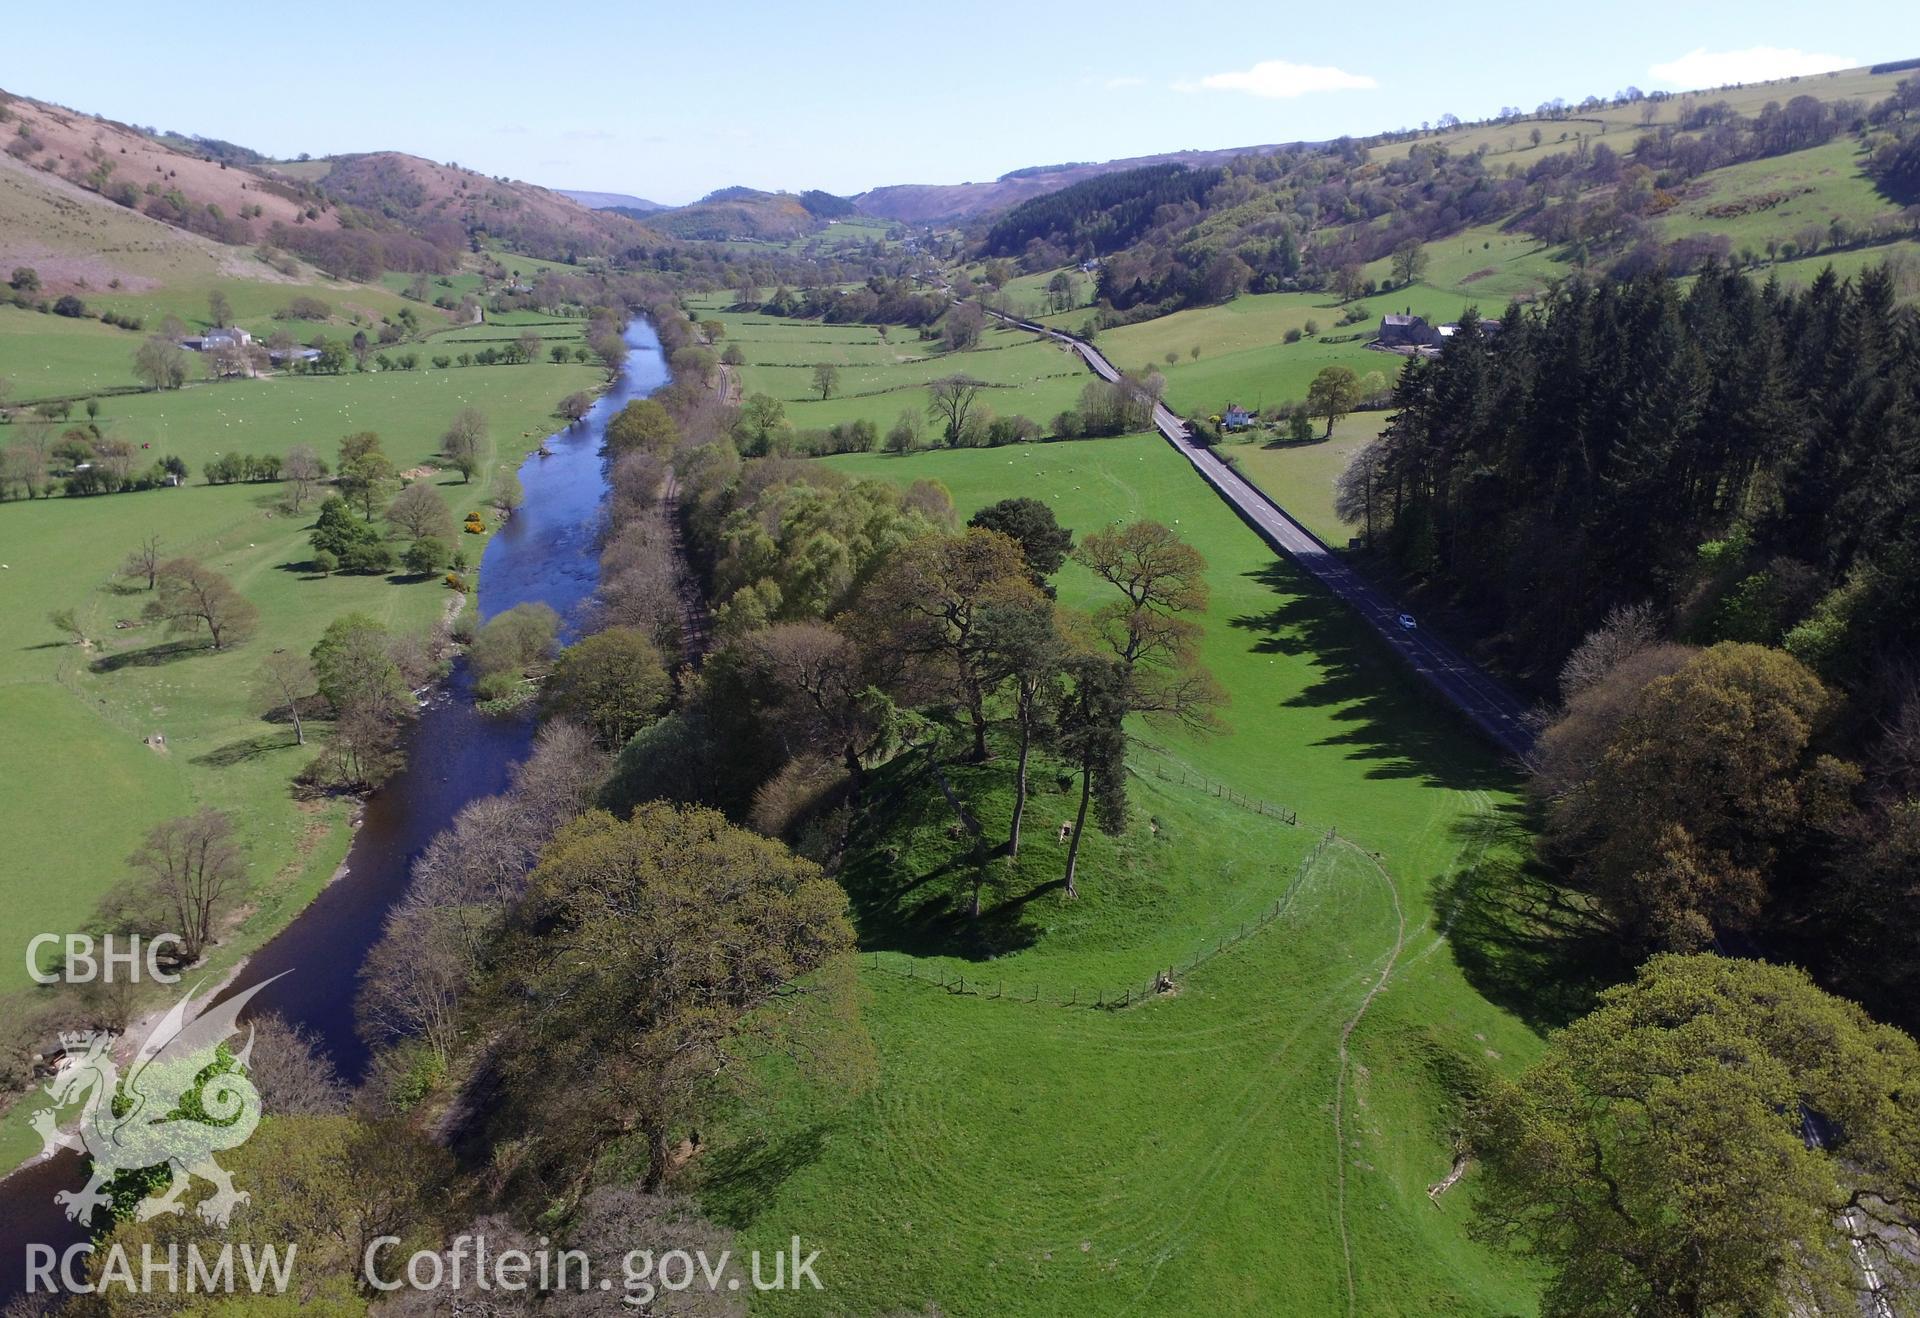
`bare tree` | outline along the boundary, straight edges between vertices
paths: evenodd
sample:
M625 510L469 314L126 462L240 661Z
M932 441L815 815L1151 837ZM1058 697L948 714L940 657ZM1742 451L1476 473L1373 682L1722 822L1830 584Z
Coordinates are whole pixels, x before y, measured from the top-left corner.
M323 482L326 475L326 466L311 446L301 443L292 447L284 457L281 473L286 490L288 507L297 515Z
M216 809L203 808L192 815L178 817L155 825L129 859L129 864L145 875L153 892L176 922L184 956L190 962L199 961L229 896L244 879L245 858L235 838L232 816Z
M488 943L544 846L563 824L585 812L594 803L608 763L585 730L561 720L543 727L531 757L516 770L509 792L468 803L414 863L413 884L389 916L381 940L369 956L356 1006L358 1017L371 1034L389 1039L418 1038L439 1057L449 1057L455 1045L459 1006Z
M1600 682L1621 662L1661 642L1660 628L1651 603L1617 606L1608 613L1601 626L1586 636L1563 664L1559 678L1562 698L1569 701Z
M161 541L158 534L150 534L141 541L139 547L130 553L122 566L121 575L133 578L146 578L146 588L150 591L155 588L157 574L162 562L159 551Z
M311 663L307 657L295 651L281 649L273 652L262 664L256 675L256 690L266 714L271 715L281 709L287 709L292 720L296 745L305 745L304 732L300 711L300 700L315 694L315 674Z
M427 482L416 482L403 488L388 507L386 515L389 521L411 541L432 537L450 541L454 533L452 513L439 493Z
M210 317L215 328L223 328L229 324L233 315L231 305L225 293L220 289L216 288L209 293L209 309Z
M981 392L985 387L984 382L965 374L956 374L935 380L929 386L928 414L931 418L944 422L944 436L949 445L957 444L965 434Z
M258 609L234 589L223 575L193 559L184 557L163 562L156 571L156 598L149 602L145 611L148 617L166 622L169 635L190 635L206 630L215 651L246 640L258 619Z
M251 1034L245 1066L250 1079L259 1094L262 1110L276 1117L340 1115L348 1109L352 1091L321 1051L318 1040L302 1027L291 1025L276 1013L247 1019Z

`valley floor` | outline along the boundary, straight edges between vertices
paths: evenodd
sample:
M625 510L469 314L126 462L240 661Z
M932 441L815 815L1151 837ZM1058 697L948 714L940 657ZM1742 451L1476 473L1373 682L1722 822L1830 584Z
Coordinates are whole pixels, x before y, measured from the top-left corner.
M1077 533L1146 515L1172 524L1210 560L1204 659L1230 693L1226 736L1199 739L1142 727L1133 761L1133 822L1123 838L1089 837L1079 901L1061 894L1056 824L1072 803L1042 771L1019 864L991 887L979 928L945 914L961 902L965 869L944 802L908 762L891 767L843 877L856 905L880 1080L837 1119L811 1122L797 1105L724 1143L707 1170L709 1210L745 1228L741 1244L768 1248L795 1233L824 1253L821 1273L835 1304L850 1311L1069 1312L1506 1313L1533 1307L1525 1271L1465 1239L1468 1187L1428 1200L1454 1158L1452 1113L1487 1073L1523 1065L1538 1047L1523 985L1501 982L1452 942L1456 915L1517 869L1526 834L1514 776L1416 685L1360 625L1264 547L1157 436L828 460L851 475L945 483L961 513L1014 492L1044 497ZM949 772L990 831L1005 824L1010 797L1005 761ZM1175 990L1118 1010L1085 1005L1144 985L1173 966ZM1062 603L1085 608L1095 599L1091 577L1071 564L1059 578ZM1295 826L1214 793L1212 783L1299 813Z

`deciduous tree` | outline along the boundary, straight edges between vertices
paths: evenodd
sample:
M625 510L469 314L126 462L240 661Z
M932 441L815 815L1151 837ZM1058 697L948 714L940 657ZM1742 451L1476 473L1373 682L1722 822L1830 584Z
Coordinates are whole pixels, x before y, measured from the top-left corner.
M283 461L281 471L289 510L297 515L320 487L327 474L327 467L310 445L298 444L290 448Z
M679 430L672 416L660 402L650 398L631 401L608 423L605 434L606 446L617 456L630 452L643 451L663 457L671 454L679 441Z
M121 575L135 579L144 579L148 591L155 589L157 577L162 561L160 550L161 539L158 534L150 534L142 539L138 547L130 552L121 569Z
M1404 286L1417 281L1424 275L1428 264L1428 254L1424 245L1418 238L1409 238L1396 247L1392 255L1392 273L1395 284Z
M1016 542L996 531L972 527L958 535L928 535L897 550L863 596L861 615L904 654L921 656L935 664L967 713L972 729L972 757L977 763L988 759L986 700L997 674L977 628L985 611L992 606L1030 604L1044 599L1028 578L1026 562Z
M950 446L959 444L966 434L981 392L985 387L985 383L967 374L953 374L934 381L929 385L929 400L927 408L929 417L942 423L945 442Z
M382 448L379 435L372 432L358 432L341 440L337 483L346 502L360 508L369 523L384 506L397 478L397 469Z
M295 651L280 649L269 655L256 674L256 691L259 702L268 717L285 709L291 720L297 746L305 744L300 702L316 693L315 671L308 657Z
M146 605L146 616L166 623L168 635L193 635L205 631L215 651L241 643L250 637L258 620L258 609L240 594L222 574L187 556L166 561L157 567L155 598Z
M1327 423L1326 435L1330 437L1336 422L1350 414L1360 399L1360 384L1356 373L1349 367L1336 365L1322 368L1310 383L1307 396L1307 408L1310 415L1325 418Z
M178 389L184 385L190 372L190 360L187 352L177 344L161 336L153 336L146 340L135 353L133 360L133 370L136 377L151 390Z
M508 1120L520 1127L534 1160L545 1163L577 1194L607 1142L629 1132L639 1135L649 1156L642 1184L651 1191L667 1179L673 1135L700 1121L722 1089L747 1077L752 1053L774 1048L815 1076L834 1058L849 1061L831 1080L846 1087L865 1050L854 997L853 934L840 887L778 843L735 828L715 811L653 802L639 806L627 822L596 812L566 826L548 847L531 878L522 916L495 962L503 969L498 1001L513 1004L501 1052ZM555 1088L555 1075L572 1077L569 1086Z
M1075 559L1120 593L1120 597L1097 608L1093 616L1094 629L1129 676L1129 700L1134 711L1179 722L1197 731L1214 727L1214 710L1226 698L1198 658L1199 625L1188 615L1204 613L1209 599L1205 559L1166 525L1145 520L1088 534L1074 553Z
M388 506L386 516L395 529L408 541L432 538L450 542L455 532L452 513L436 489L426 481L417 481L404 487Z
M1656 957L1630 983L1607 992L1596 1011L1555 1036L1541 1059L1513 1082L1495 1079L1472 1124L1472 1145L1483 1166L1477 1187L1477 1232L1538 1258L1550 1275L1541 1310L1548 1315L1845 1313L1860 1308L1861 1260L1898 1296L1920 1281L1908 1240L1920 1217L1920 1132L1901 1096L1920 1090L1920 1050L1909 1036L1871 1021L1858 1007L1820 991L1799 969L1705 955Z
M631 627L612 627L585 638L561 651L542 692L542 704L548 713L573 720L591 729L600 745L615 752L664 709L671 693L671 682L659 651L643 632Z
M469 482L481 465L488 425L485 415L473 408L463 408L457 413L442 439L441 448L450 465L461 472L463 483Z
M1748 927L1767 899L1777 845L1794 829L1836 818L1859 771L1809 750L1813 735L1827 714L1830 696L1817 678L1788 654L1752 644L1723 643L1694 655L1669 674L1648 680L1619 719L1584 782L1573 774L1549 813L1550 845L1570 862L1576 881L1595 894L1626 937L1638 944L1687 950L1707 945L1718 930Z
M143 878L172 921L182 941L182 953L188 962L197 962L212 939L219 917L244 881L245 862L229 813L204 807L194 814L170 819L154 826L127 861Z

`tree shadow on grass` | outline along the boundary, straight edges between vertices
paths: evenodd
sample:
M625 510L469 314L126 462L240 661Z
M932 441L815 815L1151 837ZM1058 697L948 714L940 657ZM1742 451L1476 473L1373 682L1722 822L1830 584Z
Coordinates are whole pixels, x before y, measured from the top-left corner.
M278 751L298 749L296 743L284 733L277 732L258 735L232 742L193 758L190 762L199 766L220 768L229 767Z
M197 638L160 643L150 647L102 657L92 662L90 668L94 673L105 674L129 668L155 667L172 663L211 650L206 641Z
M867 792L868 805L855 826L856 843L838 877L848 894L862 950L986 960L1034 945L1042 932L1027 908L1037 898L1062 886L1059 882L1036 884L1018 895L1007 896L1008 888L1022 881L1022 871L1009 867L1000 847L976 848L974 839L955 829L954 813L919 755L878 776ZM949 763L946 769L966 796L974 768ZM984 865L980 916L969 914L975 878ZM1005 773L1005 765L996 764L985 771Z
M779 1188L796 1173L817 1160L826 1146L827 1123L815 1123L793 1132L778 1136L758 1135L706 1156L699 1199L708 1216L722 1225L737 1229L749 1227L763 1210L773 1202Z
M1315 744L1346 749L1349 757L1374 762L1365 776L1375 779L1418 778L1436 786L1465 791L1511 791L1518 771L1492 751L1477 729L1432 689L1341 601L1289 563L1278 561L1248 574L1275 595L1275 605L1265 613L1232 618L1232 626L1255 634L1254 653L1309 657L1318 672L1306 686L1280 703L1291 708L1338 707L1333 717L1342 729Z
M1453 829L1466 854L1478 857L1436 884L1433 921L1445 933L1455 961L1473 988L1541 1033L1561 1027L1592 1009L1599 992L1631 975L1633 967L1609 929L1587 903L1557 879L1535 856L1529 809L1516 804L1459 821Z

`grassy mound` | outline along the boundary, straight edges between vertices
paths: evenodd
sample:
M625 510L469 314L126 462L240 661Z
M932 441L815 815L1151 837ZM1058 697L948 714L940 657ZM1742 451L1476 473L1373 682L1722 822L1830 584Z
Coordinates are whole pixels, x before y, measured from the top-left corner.
M1132 823L1121 838L1087 837L1079 901L1063 897L1057 825L1071 813L1054 764L1037 766L1020 863L992 859L980 920L968 918L975 851L923 760L910 754L878 773L843 873L855 905L880 1072L876 1085L831 1119L803 1101L775 1102L722 1134L701 1169L708 1208L742 1229L741 1247L772 1250L795 1234L819 1250L828 1303L841 1311L1058 1312L1510 1313L1534 1306L1527 1273L1465 1239L1465 1191L1427 1198L1452 1164L1458 1102L1491 1072L1525 1063L1536 1046L1517 963L1454 945L1461 892L1503 891L1517 858L1515 782L1448 714L1433 708L1354 622L1267 551L1157 438L830 460L862 475L945 481L963 513L1014 490L1042 493L1077 532L1148 514L1175 526L1209 558L1213 599L1202 654L1231 694L1228 735L1204 741L1142 728L1131 761ZM1011 765L1006 759L946 767L949 784L997 842L1011 810ZM1096 597L1091 579L1071 566L1058 579L1063 604L1086 608ZM1213 784L1299 812L1297 827L1215 794ZM768 1295L764 1307L804 1312L821 1298ZM1170 966L1173 990L1142 994Z

